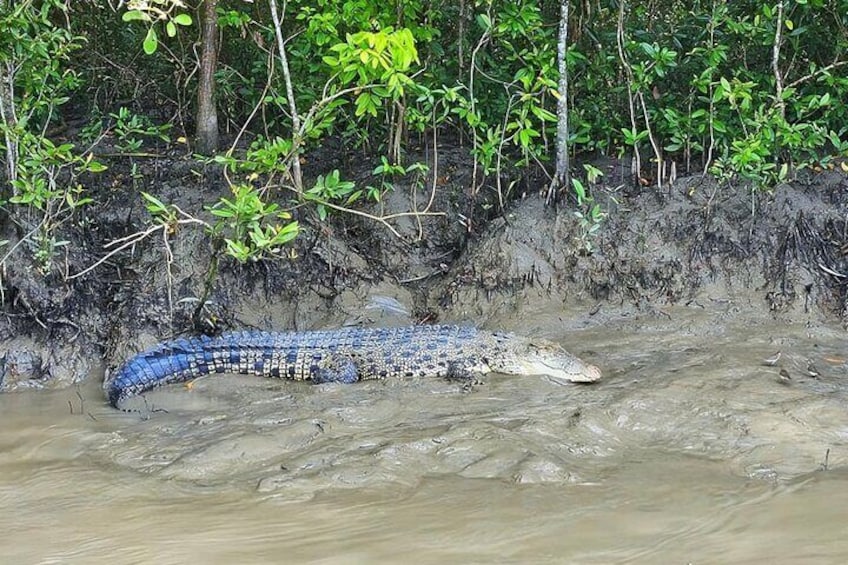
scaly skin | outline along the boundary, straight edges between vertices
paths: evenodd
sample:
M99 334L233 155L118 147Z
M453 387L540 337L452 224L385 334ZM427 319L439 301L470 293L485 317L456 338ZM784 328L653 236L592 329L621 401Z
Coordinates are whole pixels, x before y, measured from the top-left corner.
M511 334L481 331L471 327L447 326L413 326L396 328L350 328L322 331L290 332L230 332L217 337L202 336L165 342L128 360L104 385L109 402L116 409L123 400L162 385L187 381L211 373L236 373L321 382L345 382L392 377L461 377L492 372L520 375L546 375L574 382L593 382L602 377L599 369L583 362L555 344L541 340L532 340Z

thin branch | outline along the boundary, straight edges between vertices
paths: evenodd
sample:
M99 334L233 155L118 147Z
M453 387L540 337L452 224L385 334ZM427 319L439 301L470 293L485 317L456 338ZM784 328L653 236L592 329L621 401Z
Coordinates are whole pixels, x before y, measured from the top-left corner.
M259 110L264 105L264 101L270 88L274 69L274 58L272 54L270 58L270 67L267 79L261 95L258 99L256 104L240 129L231 146L227 152L227 156L232 155L239 143L249 125Z
M359 216L380 223L399 239L403 240L401 234L387 221L393 219L407 217L419 218L423 216L438 217L443 217L447 215L445 212L432 212L426 211L404 212L378 216L362 211L342 206L317 198L312 195L306 198L303 193L288 187L293 190L302 198L334 210Z
M118 253L128 248L133 246L159 231L162 230L167 234L167 230L171 228L172 224L158 224L147 229L109 242L104 245L104 248L111 248L117 246L109 251L106 255L85 269L75 274L68 276L66 280L72 280L83 276L107 261ZM205 227L209 227L208 223L192 217L177 209L182 214L187 217L176 222L176 225L199 224Z
M626 57L624 49L624 17L626 6L626 0L620 0L617 28L616 39L619 57L628 82L628 101L632 131L634 136L637 134L636 113L632 90L634 83L633 74ZM636 171L631 171L634 175L634 180L638 181L641 174L641 158L638 147L638 143L634 138L634 143L633 148L636 167Z
M42 227L47 220L47 216L44 216L38 225L37 225L25 235L16 242L9 250L0 260L0 265L5 265L7 260L21 244L28 240L33 235Z
M644 97L644 93L640 90L637 95L642 109L645 124L649 140L657 160L657 186L660 190L662 187L662 167L663 161L662 152L656 140L651 127L648 111Z
M839 61L826 66L819 69L794 81L786 86L785 88L794 88L803 83L816 77L821 74L828 72L833 69L846 65L848 65L848 61Z
M286 91L286 96L288 100L292 123L292 129L294 133L292 141L294 158L291 161L293 177L295 186L299 189L303 188L302 174L298 154L298 150L301 139L301 123L295 100L291 76L286 54L285 43L282 33L280 15L277 8L276 0L269 0L274 28ZM283 12L288 3L284 0L283 5Z
M469 95L470 111L473 116L476 112L476 107L474 91L474 76L477 65L476 61L479 52L489 40L491 35L491 29L487 27L472 52L469 73ZM473 159L472 184L472 191L476 195L477 189L478 159ZM472 127L472 151L476 152L479 140L476 127ZM491 8L488 9L487 16L489 21L491 21Z
M433 167L431 173L431 179L432 177L430 196L423 213L428 213L434 203L437 191L438 171L439 166L438 155L437 130L435 112L435 105L432 112L433 126L432 130L433 138ZM416 215L416 219L418 226L418 241L423 240L424 234L424 230L420 215Z

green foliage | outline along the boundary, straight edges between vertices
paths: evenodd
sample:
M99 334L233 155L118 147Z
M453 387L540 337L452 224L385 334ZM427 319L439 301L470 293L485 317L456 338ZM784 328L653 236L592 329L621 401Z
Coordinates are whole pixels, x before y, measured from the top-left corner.
M374 93L362 92L356 100L356 115L360 116L367 112L376 116L376 106L366 102L360 102L363 96L399 98L404 95L404 87L411 83L408 73L413 63L420 62L411 31L405 28L395 31L390 27L376 32L368 32L364 31L347 35L346 41L331 46L330 51L334 54L324 56L323 60L332 70L341 86L355 85L361 87L369 87L378 83L381 88L374 88Z
M225 254L240 262L255 261L265 257L279 255L283 247L297 236L299 228L297 221L291 221L291 215L286 211L280 210L277 204L267 203L256 189L248 185L237 185L232 187L233 198L222 198L207 210L216 218L212 225L189 217L188 221L204 224L213 239L223 241ZM157 224L162 225L168 234L174 233L181 222L181 213L175 206L166 204L154 195L141 192L147 210Z
M223 198L207 210L217 219L211 230L213 236L223 238L226 245L226 253L240 262L259 259L265 256L279 254L283 246L291 241L297 236L299 228L297 221L291 221L291 213L279 209L278 204L266 202L258 191L249 185L243 184L232 187L233 199Z
M117 146L119 150L127 152L135 152L143 145L145 138L156 138L166 143L171 140L167 132L171 129L171 124L154 125L148 117L134 113L125 107L121 107L117 113L111 113L110 116L114 121L113 131L118 142Z
M295 160L333 134L349 149L361 148L367 157L385 155L370 185L360 189L336 171L323 171L315 185L298 196L325 218L334 210L380 200L398 177L423 174L422 167L403 163L402 149L445 134L470 149L485 182L521 175L547 165L554 148L557 98L568 94L571 152L627 155L654 142L663 159L695 169L706 168L724 181L742 180L762 188L848 149L848 36L845 32L847 0L784 2L782 21L774 1L670 3L658 11L655 3L639 0L626 3L619 31L619 3L573 3L568 51L569 93L559 93L556 39L560 2L517 0L457 3L416 0L383 4L372 0L292 0L281 4L284 41L296 88L290 102L281 75L267 3L222 3L219 7L220 63L216 77L220 120L233 133L247 128L256 136L246 151L214 159L250 181L285 177ZM58 0L24 1L0 17L0 60L14 60L18 123L2 123L3 133L26 153L11 204L52 211L50 202L66 201L64 187L39 171L82 171L85 166L63 142L53 147L28 137L43 132L83 75L104 113L110 112L119 148L132 153L149 140L169 140L169 130L127 110L108 106L114 100L138 100L138 108L165 107L183 123L194 98L195 52L180 28L194 24L181 0L140 0L128 2L121 18L96 3L79 3L66 15L73 33L58 26L65 4ZM265 227L270 220L260 193L243 187L213 209L232 216L227 228L237 258L280 245ZM592 182L575 179L574 192L587 235L604 217L589 193ZM302 127L294 132L290 103L301 110ZM70 57L81 44L80 34L87 34L89 49ZM133 59L140 47L158 57ZM95 137L102 121L94 119L87 135ZM101 92L101 82L109 82L111 90ZM71 192L74 203L85 196Z
M260 136L251 143L243 158L238 158L228 154L215 156L212 160L226 167L230 172L249 173L253 179L262 174L266 175L286 172L289 167L289 161L293 156L293 144L291 140L278 137L271 139L266 139Z
M191 16L184 12L177 12L177 10L186 9L185 3L180 0L130 0L127 4L127 10L122 16L123 22L130 22L139 21L145 23L149 26L142 44L144 52L148 55L154 54L158 50L160 33L156 31L158 25L163 25L167 37L172 38L177 35L177 26L191 26L193 22Z
M168 232L172 234L178 224L178 212L174 206L166 204L156 197L146 192L140 192L145 202L145 208L158 224L166 226Z
M82 46L83 40L55 24L54 19L67 9L63 1L49 0L42 2L25 1L12 4L0 16L0 79L2 83L0 95L0 131L8 174L8 191L3 189L0 199L3 205L8 205L16 221L26 228L25 242L39 270L45 275L51 270L55 253L69 242L60 238L59 232L62 225L73 217L75 211L91 202L79 180L80 174L100 172L106 168L89 154L85 156L76 153L73 143L54 143L43 134L80 83L77 73L65 67L73 52Z
M17 178L10 183L15 190L9 201L14 204L28 206L45 213L53 213L58 208L67 207L70 211L91 202L90 198L82 196L83 190L81 185L60 180L64 172L71 173L73 178L85 172L102 172L106 167L93 159L93 154L83 157L74 153L72 144L56 145L48 139L30 134L25 134L19 141L18 147L22 157L18 162Z
M222 29L221 64L218 74L219 105L232 125L239 127L254 108L259 107L263 137L317 145L329 133L399 159L392 148L375 143L399 129L400 119L410 132L451 131L471 140L472 151L487 175L509 167L544 167L552 149L558 81L555 47L559 3L497 0L460 4L413 1L385 4L367 0L293 0L287 3L283 23L291 71L297 77L296 106L311 109L302 138L293 138L284 88L267 60L274 41L266 5L242 3L219 5L219 25ZM755 1L669 4L659 13L652 4L640 0L626 4L622 45L632 81L627 80L618 52L618 4L572 5L571 42L567 55L570 72L570 145L573 152L623 153L647 145L649 126L666 159L708 167L707 156L723 159L735 176L758 177L757 164L788 164L790 172L826 157L834 145L830 131L844 142L848 105L835 102L848 99L848 36L844 33L846 0L786 2L778 64L785 91L778 101L772 59L778 14L773 3ZM137 40L151 49L178 27L192 23L178 0L148 0L129 3L123 19L131 26L145 25ZM629 97L643 96L646 114L638 107L636 128L630 123ZM147 83L168 85L173 82L166 73ZM191 99L192 92L171 92L170 97ZM162 72L149 62L141 71ZM186 49L183 65L190 67L191 53ZM259 168L272 168L266 159Z
M577 209L573 213L578 220L579 238L583 251L590 254L594 252L594 239L598 233L606 214L601 207L588 192L583 182L577 178L571 178L572 188L577 201ZM589 184L595 184L603 174L600 170L590 165L584 165Z
M94 202L85 193L84 186L77 181L82 173L97 173L105 170L105 166L95 160L90 153L84 157L75 153L73 144L56 145L48 139L25 132L18 140L19 159L17 163L17 177L11 182L13 193L8 202L16 207L27 223L37 222L37 227L31 234L30 249L40 272L45 275L50 272L55 252L69 242L59 239L58 231L62 224L69 220L76 210Z
M380 179L379 187L375 187L370 185L366 187L366 194L369 199L375 202L380 202L386 193L395 190L394 179L417 173L419 183L430 169L425 163L417 162L407 166L396 164L391 164L389 160L386 156L381 156L381 164L375 167L372 174Z
M546 26L541 6L536 2L522 0L518 2L497 2L492 5L493 10L477 18L477 31L483 37L491 36L491 48L482 54L478 63L483 87L476 87L470 96L478 103L458 106L456 113L474 133L476 142L473 152L487 174L494 172L496 163L504 162L524 167L547 160L549 155L548 135L554 130L556 123L555 109L558 81L554 35L556 26ZM464 84L471 89L470 79Z
M341 180L339 171L336 169L326 176L319 175L313 187L307 190L304 194L304 198L316 203L316 209L320 219L322 220L326 219L329 213L328 203L337 203L343 206L348 206L358 200L362 195L362 190L357 190L354 182Z
M68 101L68 94L79 86L78 76L75 70L63 68L73 52L81 47L84 41L82 37L75 36L52 22L52 16L67 9L63 0L47 0L42 2L25 1L12 4L4 13L0 13L0 62L8 64L14 75L6 79L13 79L18 127L17 131L9 131L10 124L3 122L0 126L11 135L18 135L25 130L42 126L50 119L57 107Z

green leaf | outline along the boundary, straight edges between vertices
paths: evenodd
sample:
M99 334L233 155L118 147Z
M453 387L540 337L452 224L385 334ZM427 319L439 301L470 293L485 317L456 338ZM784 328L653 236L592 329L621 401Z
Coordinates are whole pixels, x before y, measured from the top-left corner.
M225 218L229 218L233 216L233 213L229 210L217 208L210 208L209 210L211 214L217 217Z
M161 213L167 210L167 206L160 200L156 197L146 192L141 192L142 196L146 202L146 207L148 211L152 214Z
M275 239L279 243L286 243L290 241L295 238L298 234L299 230L299 225L297 221L295 221L288 224L281 229Z
M579 206L586 200L586 193L585 188L583 184L580 180L576 178L572 178L573 189L577 197Z
M182 13L175 16L173 20L177 25L188 26L192 25L192 19L190 15L185 13Z
M378 116L377 111L378 104L381 105L379 98L372 96L367 92L362 92L357 98L355 102L356 106L355 115L358 117L367 113L374 117Z
M346 201L346 205L350 205L354 203L356 201L362 196L363 192L362 190L359 190L354 192L348 197Z
M169 38L170 37L175 37L177 32L176 25L172 22L174 21L168 21L166 24L166 32Z
M122 21L126 22L135 21L148 21L150 20L149 16L145 13L141 11L137 10L131 10L126 12L122 16Z
M540 119L544 121L555 123L557 120L556 115L540 106L532 105L530 111Z
M718 84L715 88L712 98L712 102L718 102L723 99L724 95L726 91L722 84Z
M144 52L148 55L152 55L157 50L158 46L158 40L157 35L153 27L150 27L143 43L143 48Z
M485 31L490 30L492 26L491 20L489 16L485 14L479 14L476 18L478 25Z
M250 256L250 251L245 245L240 242L237 242L230 239L225 239L228 254L241 262L245 262Z
M91 161L86 167L86 171L94 173L99 173L107 170L107 166L97 161Z

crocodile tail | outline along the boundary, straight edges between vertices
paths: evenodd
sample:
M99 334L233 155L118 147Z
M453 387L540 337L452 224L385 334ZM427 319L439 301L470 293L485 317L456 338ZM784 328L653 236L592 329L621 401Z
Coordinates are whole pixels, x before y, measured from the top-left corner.
M204 363L206 346L214 339L206 336L174 340L159 345L152 349L137 354L122 365L105 385L108 402L117 409L120 402L132 396L140 394L162 385L186 381L215 371L217 367L212 363Z

